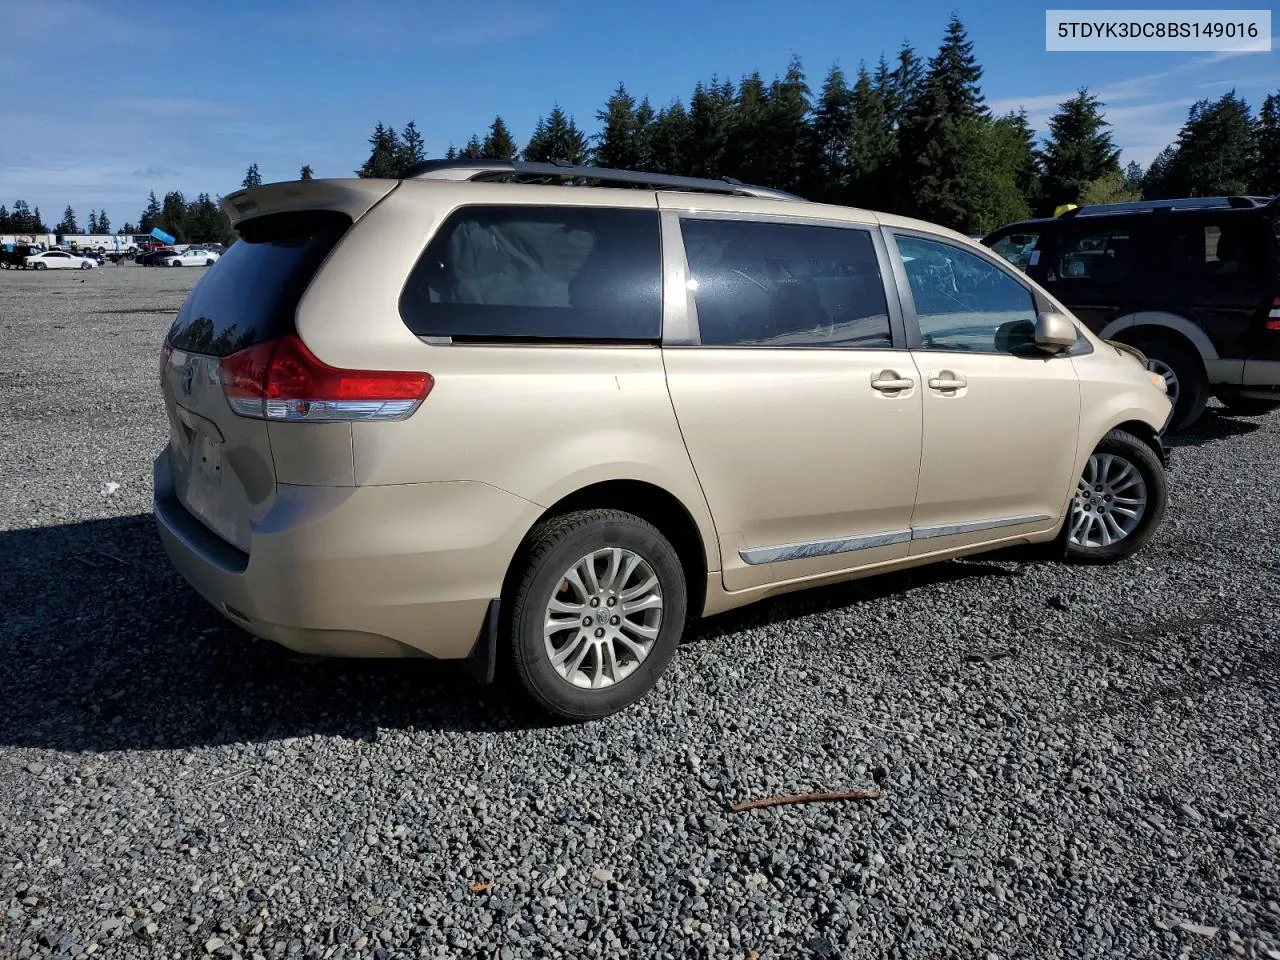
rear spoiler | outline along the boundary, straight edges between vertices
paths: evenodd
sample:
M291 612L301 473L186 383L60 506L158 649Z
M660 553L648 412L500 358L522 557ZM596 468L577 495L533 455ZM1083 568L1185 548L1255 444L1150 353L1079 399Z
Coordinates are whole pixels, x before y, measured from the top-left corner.
M269 214L307 210L332 210L344 213L356 221L398 186L398 181L382 179L350 179L321 179L272 183L239 190L222 198L222 206L234 227L247 220Z

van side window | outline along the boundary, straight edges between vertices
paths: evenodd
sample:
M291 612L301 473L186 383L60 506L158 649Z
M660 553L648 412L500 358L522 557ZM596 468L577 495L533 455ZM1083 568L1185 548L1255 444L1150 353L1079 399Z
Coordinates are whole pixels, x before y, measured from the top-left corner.
M1226 277L1242 280L1255 280L1262 266L1257 248L1256 235L1250 224L1238 218L1224 218L1218 222L1179 223L1173 237L1174 276L1197 278Z
M417 336L451 337L455 340L659 341L661 334L661 245L657 210L565 206L475 205L457 209L433 236L410 274L399 300L402 319Z
M884 287L870 233L864 229L759 221L682 217L681 230L693 283L701 341L704 346L887 348L893 346Z

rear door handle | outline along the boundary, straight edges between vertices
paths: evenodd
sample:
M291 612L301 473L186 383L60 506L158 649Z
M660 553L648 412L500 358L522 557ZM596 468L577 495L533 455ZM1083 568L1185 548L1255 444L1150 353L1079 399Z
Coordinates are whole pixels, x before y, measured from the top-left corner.
M944 392L956 391L967 386L967 380L962 377L958 377L949 371L945 371L937 377L928 378L928 386L932 389Z
M913 379L900 377L896 371L886 370L873 376L871 383L872 388L883 393L897 393L911 388L915 384Z

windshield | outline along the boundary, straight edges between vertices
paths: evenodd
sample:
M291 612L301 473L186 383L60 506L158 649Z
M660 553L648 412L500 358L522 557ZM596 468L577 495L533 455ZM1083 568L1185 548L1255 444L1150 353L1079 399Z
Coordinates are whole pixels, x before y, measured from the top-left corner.
M990 245L990 249L1020 270L1025 271L1029 265L1035 265L1032 261L1034 249L1039 238L1039 234L1027 232L1016 232L1007 235Z

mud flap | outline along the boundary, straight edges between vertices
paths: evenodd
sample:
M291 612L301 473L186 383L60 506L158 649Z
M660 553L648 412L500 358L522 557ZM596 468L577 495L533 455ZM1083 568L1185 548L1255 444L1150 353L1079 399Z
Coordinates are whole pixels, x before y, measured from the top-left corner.
M498 640L500 600L494 598L489 604L483 624L472 652L462 663L463 669L479 683L485 685L493 684L495 678Z

